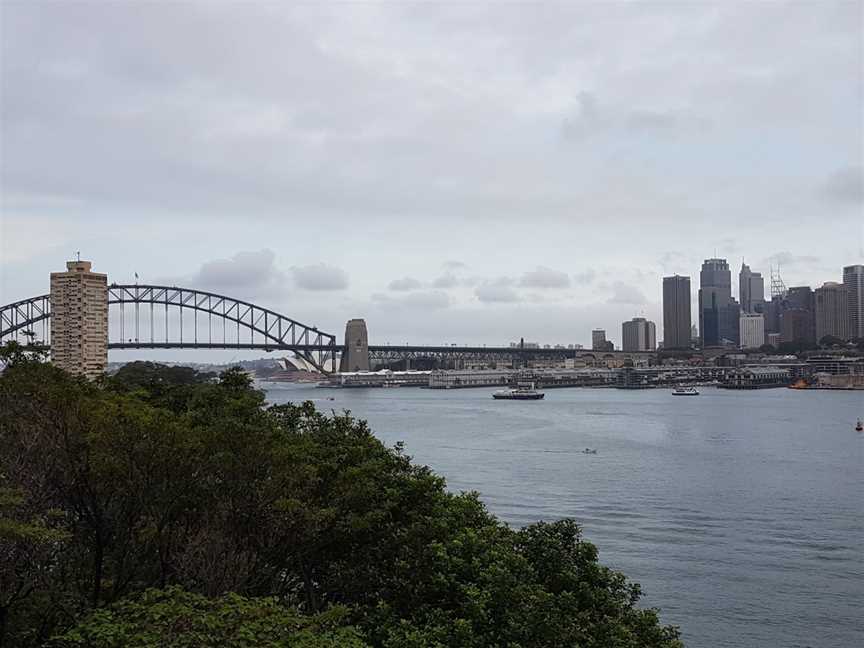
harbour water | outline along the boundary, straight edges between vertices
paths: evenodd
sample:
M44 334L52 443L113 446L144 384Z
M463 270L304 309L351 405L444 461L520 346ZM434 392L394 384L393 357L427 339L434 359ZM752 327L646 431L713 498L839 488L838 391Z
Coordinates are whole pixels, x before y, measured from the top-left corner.
M686 646L693 648L852 647L864 641L864 435L853 430L855 419L864 413L862 392L796 392L791 390L731 391L703 388L699 397L674 397L669 390L560 389L547 391L545 401L493 401L488 389L438 391L425 389L320 389L300 385L270 384L265 386L271 403L313 399L321 409L350 410L355 416L368 420L377 437L389 445L403 440L407 453L446 477L451 490L478 490L491 511L513 526L572 516L583 526L586 538L598 544L603 563L621 570L644 588L643 605L660 607L662 621L680 626ZM597 455L582 453L585 448L597 449Z

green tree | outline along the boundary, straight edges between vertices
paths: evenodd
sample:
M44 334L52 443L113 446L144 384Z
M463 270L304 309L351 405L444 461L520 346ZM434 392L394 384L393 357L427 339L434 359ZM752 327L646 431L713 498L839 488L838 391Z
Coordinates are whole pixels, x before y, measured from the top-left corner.
M313 617L305 616L282 605L274 598L249 599L232 593L218 598L207 598L175 587L162 590L147 590L138 597L126 600L89 614L73 628L50 642L50 648L125 648L129 646L147 646L168 648L367 648L356 629L345 626L347 611L338 607Z
M844 341L840 338L836 336L832 335L824 335L819 341L819 346L829 348L843 345Z

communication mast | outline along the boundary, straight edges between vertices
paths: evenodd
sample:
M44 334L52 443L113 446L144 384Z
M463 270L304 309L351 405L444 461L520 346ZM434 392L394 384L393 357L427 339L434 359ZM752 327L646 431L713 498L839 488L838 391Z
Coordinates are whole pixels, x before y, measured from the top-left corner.
M771 292L772 299L776 297L785 298L787 291L786 287L781 277L779 263L776 270L773 265L768 266L770 270Z

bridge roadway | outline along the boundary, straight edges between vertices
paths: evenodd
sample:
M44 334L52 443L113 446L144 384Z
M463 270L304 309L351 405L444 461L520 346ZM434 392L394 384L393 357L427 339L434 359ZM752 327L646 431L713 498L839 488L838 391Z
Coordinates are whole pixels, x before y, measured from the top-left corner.
M595 351L583 349L545 349L514 347L468 346L444 345L440 346L428 345L388 345L368 345L370 358L379 359L437 357L460 357L517 356L534 358L541 357L561 359L592 357L596 359L622 357L627 358L648 357L655 354L651 352L607 351ZM185 341L140 341L131 340L122 342L108 342L108 349L115 350L144 349L207 349L211 350L228 349L259 350L268 352L279 351L294 351L303 352L328 351L334 348L328 344L291 344L240 342L220 342L216 343ZM50 345L37 344L32 347L44 350L50 349ZM337 344L336 351L343 352L345 347Z
M565 359L590 357L596 359L611 358L649 358L654 356L655 352L634 352L617 350L611 351L598 351L587 349L518 347L469 346L451 345L438 346L419 345L368 345L370 358L383 359L396 357L403 358L432 357L462 357L515 356L531 358L544 358Z

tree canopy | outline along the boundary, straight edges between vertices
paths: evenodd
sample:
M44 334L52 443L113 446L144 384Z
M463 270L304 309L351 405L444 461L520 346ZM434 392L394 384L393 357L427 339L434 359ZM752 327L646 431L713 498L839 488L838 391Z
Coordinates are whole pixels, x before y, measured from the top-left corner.
M597 551L572 520L539 523L517 530L497 521L474 493L451 493L433 471L413 463L400 447L388 448L376 439L363 420L318 412L312 403L268 406L241 370L226 371L217 380L147 366L90 384L26 354L17 354L0 377L0 629L0 646L304 646L515 648L573 646L621 648L680 646L677 629L660 624L656 611L638 608L639 587L598 562Z

